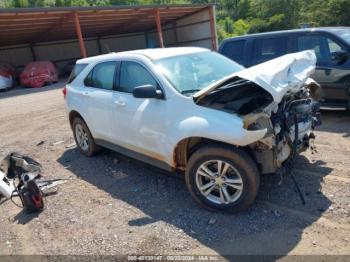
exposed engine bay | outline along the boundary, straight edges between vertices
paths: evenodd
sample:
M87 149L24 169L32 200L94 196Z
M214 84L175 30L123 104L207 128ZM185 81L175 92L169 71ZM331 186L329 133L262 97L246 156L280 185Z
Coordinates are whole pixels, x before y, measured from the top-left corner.
M272 173L277 171L283 164L294 158L296 154L307 149L310 145L315 137L312 131L320 122L319 104L316 100L319 87L316 88L317 84L313 82L301 88L298 92L286 94L279 104L274 103L272 96L256 84L246 80L238 79L226 85L224 89L220 89L201 100L199 104L204 106L213 108L242 116L245 130L254 130L267 129L267 133L263 139L254 143L249 146L259 164L262 173Z
M204 95L199 96L195 102L200 105L235 114L242 118L245 130L267 130L264 138L249 145L248 146L260 168L261 173L273 173L284 167L288 167L297 154L309 148L315 138L313 131L315 127L321 124L318 100L322 97L321 87L309 77L315 68L316 59L312 50L299 53L287 55L245 70L238 74L224 81ZM259 73L275 67L277 63L280 69L276 74Z

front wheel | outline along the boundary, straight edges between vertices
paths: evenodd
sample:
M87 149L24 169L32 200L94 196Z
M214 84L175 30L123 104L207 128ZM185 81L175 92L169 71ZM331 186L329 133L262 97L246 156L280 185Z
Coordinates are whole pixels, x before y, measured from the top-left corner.
M254 201L258 191L260 179L259 173L255 163L245 151L223 145L214 145L212 146L206 146L201 148L192 154L187 165L185 177L187 186L193 198L201 205L211 210L218 210L233 213L239 212L247 209Z

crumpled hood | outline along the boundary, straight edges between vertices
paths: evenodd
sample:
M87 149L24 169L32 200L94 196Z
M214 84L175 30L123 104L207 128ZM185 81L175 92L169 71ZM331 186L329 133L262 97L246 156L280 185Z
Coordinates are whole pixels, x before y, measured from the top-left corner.
M231 78L238 77L253 82L261 87L271 94L275 102L279 103L287 92L296 92L301 88L315 70L316 64L316 56L314 50L309 50L296 53L288 54L277 58L237 72L209 86L194 94L193 97L196 102L219 87Z

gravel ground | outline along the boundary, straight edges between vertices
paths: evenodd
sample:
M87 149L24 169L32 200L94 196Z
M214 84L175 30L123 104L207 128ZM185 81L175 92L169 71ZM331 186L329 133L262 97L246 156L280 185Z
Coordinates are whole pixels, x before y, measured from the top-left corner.
M46 209L38 215L26 215L9 201L0 206L0 254L90 255L161 254L173 255L178 254L217 254L229 260L229 255L275 255L282 258L288 254L319 255L350 255L350 115L345 112L323 112L324 125L316 132L317 153L307 152L299 157L296 164L295 175L305 196L306 205L302 205L290 177L275 175L264 176L257 201L247 212L235 215L228 215L209 212L197 206L191 199L183 180L177 176L107 150L103 150L95 158L86 158L77 151L67 119L61 89L60 84L36 90L15 90L0 94L0 158L12 151L20 152L31 156L43 165L45 178L70 178L68 182L57 186L57 194L46 197Z

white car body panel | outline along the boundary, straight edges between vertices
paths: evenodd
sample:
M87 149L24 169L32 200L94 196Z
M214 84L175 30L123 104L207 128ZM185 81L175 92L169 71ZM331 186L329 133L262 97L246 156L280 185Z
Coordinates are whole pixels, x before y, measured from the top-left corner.
M181 95L156 68L152 61L154 59L195 52L208 52L209 50L201 48L169 48L165 49L150 49L108 54L79 60L77 63L86 63L90 64L67 86L66 106L68 112L75 111L82 115L94 138L104 140L148 156L164 162L174 168L174 151L177 145L181 140L191 137L202 137L238 146L245 146L263 138L267 131L266 129L251 131L243 128L243 119L237 115L197 105L192 98ZM143 99L135 98L130 94L109 90L98 90L84 86L84 80L86 76L97 63L108 61L125 61L125 60L138 62L146 67L159 82L165 94L165 100L155 99ZM294 55L290 55L239 72L234 75L254 81L271 93L275 101L279 101L287 91L286 85L291 81L297 83L313 72L315 61L314 55L310 50ZM217 83L195 94L195 97L200 97L216 87ZM270 75L271 70L276 71L277 64L280 69L276 74ZM293 79L292 74L298 73ZM266 72L258 75L259 71ZM295 89L299 85L293 85Z

